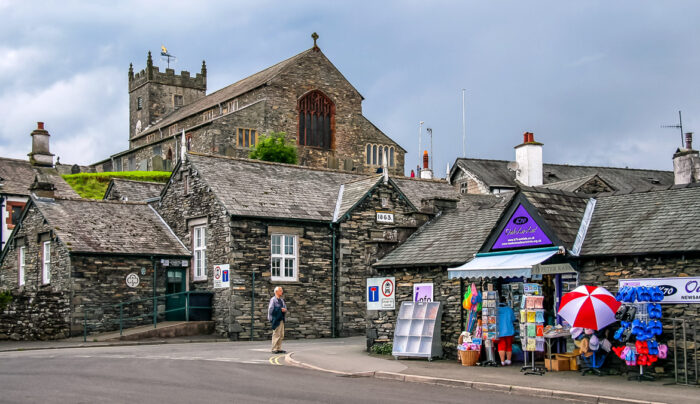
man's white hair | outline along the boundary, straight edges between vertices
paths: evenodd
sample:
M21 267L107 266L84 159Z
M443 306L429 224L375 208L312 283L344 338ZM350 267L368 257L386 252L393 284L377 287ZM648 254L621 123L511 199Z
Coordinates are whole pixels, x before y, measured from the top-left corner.
M280 286L276 286L274 289L274 293L278 292L277 291L282 289L282 287Z

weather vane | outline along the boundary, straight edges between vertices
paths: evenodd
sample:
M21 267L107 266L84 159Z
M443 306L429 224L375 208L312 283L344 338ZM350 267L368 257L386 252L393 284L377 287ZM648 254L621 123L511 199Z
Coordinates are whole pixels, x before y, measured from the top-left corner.
M163 45L161 45L161 56L167 60L167 66L169 69L169 66L171 59L175 62L176 58L174 55L169 54L167 48Z

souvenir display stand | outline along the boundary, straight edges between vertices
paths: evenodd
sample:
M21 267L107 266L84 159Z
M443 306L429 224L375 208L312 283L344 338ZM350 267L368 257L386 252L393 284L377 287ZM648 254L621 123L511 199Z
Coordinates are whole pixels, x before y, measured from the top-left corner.
M488 286L487 290L483 291L482 306L482 329L483 345L486 352L486 360L480 363L481 366L497 366L497 364L494 352L494 340L498 338L498 307L499 297L497 291L492 290L492 285Z
M441 333L440 328L442 312L441 302L403 302L400 308L395 329L392 355L397 359L401 357L421 357L430 360L434 357L442 356Z
M524 284L525 294L521 300L520 321L520 333L524 354L524 364L521 370L527 375L543 375L545 371L544 369L535 365L535 360L536 352L544 352L545 341L544 336L544 308L543 306L544 298L541 294L541 288L536 284ZM528 365L528 355L532 361Z

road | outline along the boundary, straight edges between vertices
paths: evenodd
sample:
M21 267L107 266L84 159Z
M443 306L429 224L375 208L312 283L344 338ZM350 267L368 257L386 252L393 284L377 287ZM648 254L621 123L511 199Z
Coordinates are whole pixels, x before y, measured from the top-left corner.
M7 403L41 402L46 403L121 403L125 402L160 403L226 402L231 403L393 403L420 402L443 403L490 403L507 401L512 404L525 403L547 404L548 400L480 391L360 377L346 377L284 365L284 356L270 354L268 343L206 343L41 350L0 353L0 402ZM291 341L285 347L291 351L296 347Z

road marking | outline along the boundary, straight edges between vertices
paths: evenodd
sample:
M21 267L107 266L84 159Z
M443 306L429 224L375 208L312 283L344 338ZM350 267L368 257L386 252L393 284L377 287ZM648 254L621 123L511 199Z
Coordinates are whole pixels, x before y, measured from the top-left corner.
M284 364L279 363L279 359L284 357L286 355L278 355L269 358L269 363L273 365L281 366Z

